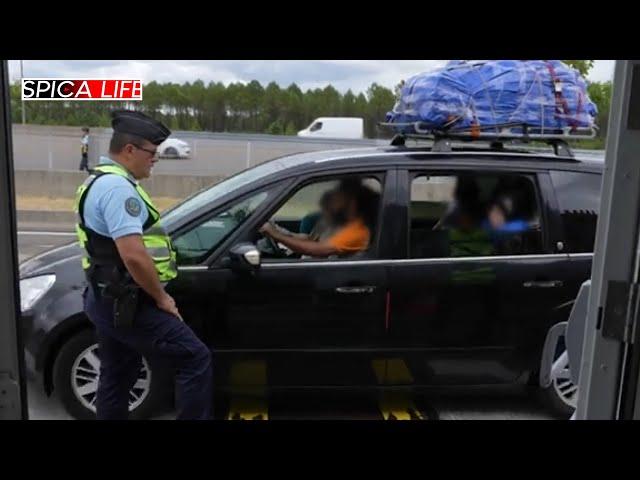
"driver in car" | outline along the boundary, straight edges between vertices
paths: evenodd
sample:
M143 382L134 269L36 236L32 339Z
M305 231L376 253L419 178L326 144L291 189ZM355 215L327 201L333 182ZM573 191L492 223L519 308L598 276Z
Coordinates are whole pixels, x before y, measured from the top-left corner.
M274 225L268 222L260 228L260 233L284 245L295 253L313 257L328 257L334 255L341 256L355 254L368 248L371 234L365 218L367 207L366 203L368 199L365 188L358 179L346 179L341 182L337 189L332 195L331 204L333 216L334 233L326 238L315 240L308 238L300 238L281 231Z

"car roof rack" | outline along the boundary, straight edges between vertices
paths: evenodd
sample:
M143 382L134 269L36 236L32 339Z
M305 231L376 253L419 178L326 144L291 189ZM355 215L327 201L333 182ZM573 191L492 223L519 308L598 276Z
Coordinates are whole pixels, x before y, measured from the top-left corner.
M462 129L440 130L429 128L424 122L416 122L412 123L379 123L380 127L405 128L413 128L415 133L396 133L391 142L391 146L404 146L407 139L418 140L429 140L433 142L431 152L453 152L453 142L461 142L488 143L490 151L505 151L504 144L507 140L513 143L543 142L552 146L555 155L564 158L574 158L573 152L567 141L594 138L597 132L596 128L578 128L570 127L554 129L544 129L531 127L526 124L516 123L497 125L485 127L474 127Z

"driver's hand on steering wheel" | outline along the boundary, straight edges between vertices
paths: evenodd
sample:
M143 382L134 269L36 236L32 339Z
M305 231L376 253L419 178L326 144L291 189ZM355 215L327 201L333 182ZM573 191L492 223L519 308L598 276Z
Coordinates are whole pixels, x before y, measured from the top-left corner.
M264 235L272 236L273 232L277 231L276 230L274 226L269 222L266 222L260 227L259 232Z

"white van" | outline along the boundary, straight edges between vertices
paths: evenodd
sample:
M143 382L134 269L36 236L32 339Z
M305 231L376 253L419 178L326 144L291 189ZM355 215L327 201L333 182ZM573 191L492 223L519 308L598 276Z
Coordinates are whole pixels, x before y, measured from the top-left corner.
M364 123L362 118L352 117L319 117L312 122L307 128L298 132L298 136L303 137L334 138L340 138L359 139L364 138Z

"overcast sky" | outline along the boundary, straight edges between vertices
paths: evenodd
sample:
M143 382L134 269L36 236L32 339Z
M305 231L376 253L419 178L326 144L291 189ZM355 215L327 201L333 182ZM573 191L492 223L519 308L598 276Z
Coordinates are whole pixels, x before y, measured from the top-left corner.
M164 61L70 60L61 61L47 60L27 60L23 62L24 77L67 78L119 78L140 79L145 83L152 81L182 83L199 79L205 82L220 81L226 84L233 82L247 82L255 79L265 85L273 80L284 88L294 82L304 90L330 84L343 93L350 89L356 93L363 92L373 81L392 89L399 81L418 73L430 70L444 64L446 60L271 60ZM614 60L597 60L588 78L593 81L612 80ZM12 59L9 63L11 82L20 78L20 62Z

